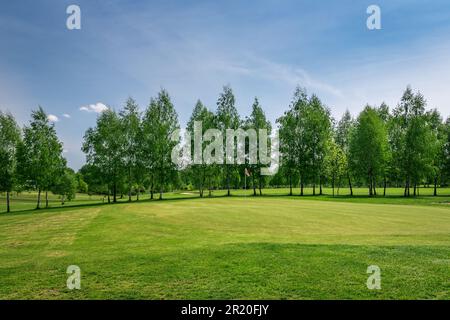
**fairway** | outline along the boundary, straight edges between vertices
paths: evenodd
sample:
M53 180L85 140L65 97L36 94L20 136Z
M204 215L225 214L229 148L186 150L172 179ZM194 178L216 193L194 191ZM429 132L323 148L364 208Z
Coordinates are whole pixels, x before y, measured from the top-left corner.
M80 206L33 211L24 211L0 215L0 299L288 299L450 299L450 209L448 205L422 205L366 203L342 201L321 201L291 197L274 196L270 197L226 197L198 199L170 199L162 201L146 201L108 205L90 203ZM68 265L78 265L81 269L81 290L68 290L66 286ZM365 272L371 264L381 268L381 290L369 290L365 284L369 275Z

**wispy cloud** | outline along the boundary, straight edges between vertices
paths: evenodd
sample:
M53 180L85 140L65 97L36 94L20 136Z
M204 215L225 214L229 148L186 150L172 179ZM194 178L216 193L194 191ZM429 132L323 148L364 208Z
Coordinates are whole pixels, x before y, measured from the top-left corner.
M70 118L72 117L68 114L66 113L64 113L63 116L64 117L69 119Z
M332 84L325 82L312 75L302 68L295 66L278 63L265 59L254 57L254 66L248 68L255 76L274 81L282 81L291 86L299 85L305 87L313 92L330 94L341 99L344 96L341 90Z
M58 122L59 120L60 119L56 116L52 114L49 114L47 117L47 118L49 121L55 123L53 122Z
M98 103L80 107L80 111L100 113L105 111L109 109L106 105L100 102L98 102Z

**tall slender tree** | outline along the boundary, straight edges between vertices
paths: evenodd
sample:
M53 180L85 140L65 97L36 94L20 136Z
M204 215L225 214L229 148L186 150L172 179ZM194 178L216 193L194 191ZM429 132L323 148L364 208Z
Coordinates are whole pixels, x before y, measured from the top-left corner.
M124 164L126 172L128 192L128 201L132 202L132 190L134 185L141 175L142 159L143 154L141 151L142 146L141 121L141 117L137 103L130 97L127 101L124 109L119 114L122 126L123 140L124 144L122 147Z
M124 153L123 148L125 144L125 136L122 131L122 124L119 117L115 111L108 109L100 114L97 119L96 127L88 129L85 134L82 150L86 155L87 163L97 168L97 172L101 175L101 179L108 185L108 203L110 200L110 193L112 190L113 202L117 202L118 189L123 178L124 158Z
M6 211L10 213L10 194L14 187L16 180L17 156L17 147L21 139L20 130L14 118L11 114L0 112L0 191L6 192Z
M313 185L313 196L315 193L316 182L319 182L320 194L322 194L322 189L323 179L327 150L331 136L331 118L329 109L325 107L316 95L312 95L309 102L308 107L303 115L302 125L304 126L306 148L309 160L309 168L311 173L311 177Z
M235 97L232 90L230 86L224 86L223 91L220 95L217 102L217 119L219 127L218 129L222 131L223 137L226 137L226 129L238 129L240 124L240 118L237 110L235 106ZM227 196L231 196L230 189L230 180L236 168L236 164L225 164L226 185L227 191ZM224 145L224 155L225 153L225 143Z
M194 140L194 128L195 122L201 123L201 130L200 134L203 135L209 129L214 127L215 121L214 117L214 113L208 110L199 99L195 106L192 114L187 124L187 129L191 135L191 139ZM215 169L215 166L212 164L206 165L203 159L203 155L199 154L202 159L201 164L196 163L190 164L190 175L194 185L198 188L200 197L203 197L205 187L208 186L208 188L211 192L211 171ZM194 145L195 144L191 143L192 149L191 154L199 153L199 150L194 150ZM204 150L206 142L202 142L201 147L200 153Z
M49 122L47 115L41 107L37 108L39 109L32 112L32 119L29 126L25 126L23 130L23 141L19 143L17 151L18 163L18 175L23 184L36 188L38 192L37 207L39 210L40 206L41 191L45 191L46 208L48 205L48 192L58 176L65 170L66 162L62 155L63 147L57 136L54 124Z
M355 125L350 142L350 159L353 173L354 171L361 180L366 181L369 189L369 196L376 195L376 183L377 179L383 172L385 164L387 144L387 134L382 120L376 110L370 106L366 106L364 110L359 115Z
M297 161L296 154L297 140L296 142L295 130L296 120L294 112L291 108L283 114L283 116L279 117L276 122L278 123L279 129L280 146L281 160L282 158L281 167L281 172L286 174L289 185L289 195L293 196L293 178L296 171Z
M397 160L399 173L404 176L405 186L404 196L410 196L410 187L412 187L416 196L417 185L423 177L430 173L432 169L432 157L433 151L432 149L435 145L431 127L426 117L425 113L426 101L422 94L419 92L415 94L409 85L404 93L400 102L396 109L394 109L393 122L395 137L392 142L395 147L393 149L393 157Z
M336 142L343 152L343 153L346 158L346 174L348 182L349 189L350 191L350 195L353 196L353 192L351 176L349 164L349 145L351 133L352 127L353 129L354 123L353 118L348 110L346 110L341 119L338 123L336 130L335 137Z
M156 183L159 189L159 199L163 199L163 192L166 186L173 182L176 176L177 170L176 166L172 161L171 157L172 149L179 143L171 139L173 133L179 128L178 117L167 90L162 89L156 98L151 99L150 103L144 115L143 122L143 138L144 148L150 152L148 159L147 165L151 178L151 192L153 196L153 188Z
M255 130L258 136L257 146L257 150L259 151L261 147L259 144L259 130L267 130L267 134L270 135L271 133L271 123L267 119L265 114L261 106L260 106L258 98L255 97L252 107L252 111L249 117L246 121L246 127L250 128ZM262 188L265 182L265 176L261 174L261 168L264 166L261 162L258 152L258 158L256 164L250 165L251 171L250 173L252 177L253 181L253 191L256 196L256 187L255 178L258 177L258 184L259 194L262 195ZM261 150L261 151L265 152L265 150Z

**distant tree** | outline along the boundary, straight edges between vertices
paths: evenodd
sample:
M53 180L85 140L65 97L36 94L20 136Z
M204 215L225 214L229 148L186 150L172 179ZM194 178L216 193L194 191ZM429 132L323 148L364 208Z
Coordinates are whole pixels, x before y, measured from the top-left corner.
M249 118L246 121L246 128L250 128L255 130L258 136L257 147L258 152L261 147L259 144L259 129L267 130L267 134L270 135L271 133L271 123L267 119L265 114L262 108L259 103L259 101L255 96L254 102L252 106L252 111ZM253 191L256 196L256 188L255 177L259 178L258 179L259 194L262 195L262 188L265 182L266 176L261 174L261 169L264 165L259 157L259 151L258 154L258 160L256 164L250 165L251 172L250 173L252 177L253 181ZM265 149L261 151L266 152Z
M387 133L388 140L388 144L385 150L385 164L382 171L383 185L383 196L386 196L387 181L389 176L395 171L395 165L393 161L390 145L389 140L390 142L390 136L389 136L391 120L392 118L390 114L389 107L384 101L379 107L375 109L385 128Z
M111 189L113 196L113 202L117 202L117 196L123 177L124 160L123 156L124 152L123 150L125 143L125 136L122 131L122 124L116 112L109 109L100 114L96 123L96 127L88 129L85 134L82 150L86 155L87 163L97 168L96 173L102 177L98 177L108 185L108 203L110 200L109 194Z
M364 110L359 115L352 134L350 142L350 159L353 170L361 179L366 181L369 187L369 196L376 195L376 180L383 172L386 160L387 138L387 134L382 120L376 110L370 106L366 106Z
M70 201L74 199L77 189L77 181L76 176L72 169L66 168L62 174L58 176L55 182L52 186L50 190L51 190L53 194L60 195L61 197L61 204L64 205L66 200Z
M235 98L232 90L230 86L225 86L217 101L217 123L219 127L218 129L222 131L224 137L226 137L226 129L238 129L240 125L240 120L238 112L235 106ZM232 175L236 168L236 165L232 164L225 164L225 168L227 191L227 196L231 196L230 189L230 180ZM225 153L225 145L224 143L224 155Z
M430 165L429 176L433 182L434 188L433 194L437 197L437 187L439 182L442 184L445 179L444 177L445 169L445 145L447 138L446 129L441 116L438 110L434 109L429 111L425 113L426 120L431 130L430 142L434 145L430 146L431 158L432 163Z
M29 126L25 126L23 133L23 141L19 143L17 152L18 162L18 175L22 183L33 187L38 190L37 209L40 209L40 200L41 192L45 190L46 207L48 207L48 192L58 176L62 173L66 165L66 160L62 157L63 147L58 138L53 124L49 122L47 115L41 107L37 108L39 109L32 112L32 119Z
M351 197L353 195L353 191L350 171L349 162L349 158L350 154L349 151L350 147L349 146L351 134L351 131L354 125L354 122L350 113L347 109L338 123L335 134L335 141L340 148L343 152L343 153L346 158L346 169L345 167Z
M88 193L89 189L89 187L87 183L85 181L82 174L79 171L75 176L77 184L77 192L82 193Z
M331 137L331 118L329 109L325 107L316 95L312 95L309 102L307 110L303 115L302 125L304 126L305 134L305 141L310 166L309 166L312 177L313 187L313 196L315 193L315 188L317 181L319 182L320 194L322 194L323 177L328 144Z
M410 187L413 187L414 195L416 195L417 184L433 170L433 150L436 144L434 140L436 138L433 133L425 113L426 101L421 93L414 94L411 88L408 86L404 93L398 106L394 111L393 120L394 124L395 138L392 142L395 146L392 155L397 162L398 172L404 176L405 186L404 196L410 196Z
M442 180L440 181L445 181L447 184L450 180L450 117L448 117L445 122L444 127L443 125L444 135L444 141L440 155L441 160L442 158L441 164L441 168Z
M307 114L311 111L310 104L305 88L297 87L294 93L289 112L291 113L292 121L288 126L287 129L291 131L287 138L292 139L293 148L292 155L299 178L300 190L300 195L303 196L304 192L304 186L307 181L312 175L311 169L312 159L312 154L310 148L310 142L309 140L311 131L307 131L305 123L308 119ZM289 180L292 180L292 175Z
M336 182L339 186L340 184L341 177L345 175L347 170L347 159L344 152L340 146L333 140L335 139L330 139L328 149L326 156L326 168L327 174L331 177L332 191L333 198L335 196L335 192Z
M151 179L151 193L153 197L153 189L155 182L158 186L160 195L159 198L162 200L164 188L176 179L177 171L176 165L171 161L171 155L172 149L179 143L176 141L172 141L171 137L175 130L179 129L178 116L167 91L163 89L159 93L156 99L152 99L144 115L143 122L143 139L144 149L149 152L146 167L150 173Z
M82 181L87 184L87 191L89 195L96 194L107 195L109 198L110 191L107 183L108 179L102 175L101 171L99 167L92 164L84 164L78 173L82 177Z
M142 151L141 117L137 103L131 98L129 98L124 108L119 114L122 127L122 131L124 143L122 147L124 166L125 167L128 191L128 201L132 201L131 197L133 187L142 175L143 170L142 170L144 159L141 159L144 155Z
M212 175L215 168L214 164L206 164L203 158L203 155L201 154L202 159L201 164L197 164L193 163L189 166L189 171L192 182L196 186L199 191L200 197L203 197L204 193L204 189L207 185L211 193L211 185ZM202 132L201 132L202 138L207 129L214 128L215 123L214 114L205 107L199 99L195 106L192 114L187 124L187 129L191 134L191 139L194 140L194 125L196 121L201 123ZM202 142L200 153L204 150L206 142ZM194 143L191 143L192 149L190 154L194 154Z
M17 147L21 139L20 130L14 118L11 114L4 113L0 111L0 191L6 192L6 206L7 212L10 212L10 193L13 191L16 180L16 171L17 161L16 157Z
M293 186L293 178L296 171L297 160L296 155L296 150L297 142L295 138L295 112L291 109L284 112L283 116L279 117L276 121L279 126L280 149L281 157L281 167L280 174L283 173L287 176L287 180L289 184L289 195L293 194L292 190Z

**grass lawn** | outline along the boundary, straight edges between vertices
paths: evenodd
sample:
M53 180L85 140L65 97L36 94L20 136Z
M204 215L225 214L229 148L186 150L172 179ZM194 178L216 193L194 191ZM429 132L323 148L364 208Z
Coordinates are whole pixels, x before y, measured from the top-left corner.
M22 194L20 199L13 199L13 214L0 214L0 299L249 299L450 299L450 196L428 197L423 191L417 199L403 199L397 194L387 198L347 197L285 197L286 189L266 190L268 197L248 197L249 191L233 192L242 196L227 198L183 199L196 196L189 192L171 193L166 201L145 201L102 206L100 197L78 196L74 206L58 207L57 199L52 196L50 209L30 211L35 206L33 194ZM66 289L66 267L77 264L81 269L81 290ZM381 290L368 290L366 286L368 265L378 265L381 270Z

